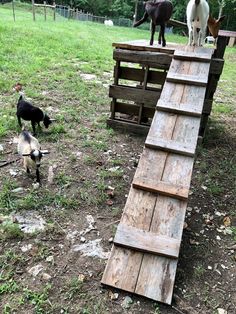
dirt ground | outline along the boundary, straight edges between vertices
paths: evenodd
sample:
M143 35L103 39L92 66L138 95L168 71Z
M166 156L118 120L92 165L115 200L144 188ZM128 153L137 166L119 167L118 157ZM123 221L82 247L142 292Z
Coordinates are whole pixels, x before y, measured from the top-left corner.
M38 189L32 185L35 180L34 174L27 176L22 167L21 160L0 169L1 183L2 210L1 223L9 222L10 227L1 232L0 249L0 305L1 313L102 313L221 314L236 314L236 239L235 228L236 224L235 207L235 156L236 142L235 133L236 125L234 116L217 116L210 124L205 142L199 147L194 169L183 237L175 284L172 307L121 291L101 286L101 279L112 244L112 238L120 218L144 142L145 137L114 131L108 131L105 126L109 113L100 109L93 116L93 120L84 118L77 128L71 127L65 123L65 133L58 133L43 129L39 139L43 140L45 148L50 150L50 156L44 158L41 171L42 186ZM12 141L17 132L10 132L3 140L4 150L0 159L16 158L16 144ZM31 233L21 233L12 228L13 224L27 227L36 223L36 229ZM44 103L46 108L50 103Z

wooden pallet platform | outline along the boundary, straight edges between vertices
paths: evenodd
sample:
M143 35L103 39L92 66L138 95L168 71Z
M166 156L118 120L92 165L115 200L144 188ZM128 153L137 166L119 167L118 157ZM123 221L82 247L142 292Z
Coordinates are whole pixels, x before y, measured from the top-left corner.
M174 283L189 191L201 117L207 85L196 85L192 77L198 77L207 82L213 50L205 48L181 47L181 51L176 49L169 69L178 76L186 77L184 81L165 81L146 141L144 149L139 162L115 238L113 247L102 280L103 284L141 295L164 303L171 304ZM179 58L180 55L187 56L186 58ZM198 55L205 56L199 59Z
M111 115L107 122L108 125L114 128L122 130L126 120L125 130L134 133L143 134L150 127L155 111L155 107L166 80L170 82L201 86L205 87L207 83L203 109L202 104L196 108L191 106L191 102L173 103L168 103L168 108L159 103L157 109L178 114L189 115L196 116L202 115L199 134L202 138L205 132L207 121L212 108L213 98L217 85L219 79L223 69L224 61L223 57L228 38L219 36L217 43L217 47L211 60L209 60L207 53L205 53L204 48L198 47L198 52L192 51L185 51L185 45L180 45L167 43L167 47L162 47L156 43L152 46L145 40L139 40L117 43L113 43L114 48L113 57L116 63L114 67L114 84L110 86L110 90L109 95L112 99L111 104ZM180 75L175 74L176 69L170 68L172 58L181 61L202 63L200 62L210 63L210 71L208 77L203 74L191 75L191 79L184 72ZM175 65L178 71L178 61ZM148 103L145 98L149 99Z

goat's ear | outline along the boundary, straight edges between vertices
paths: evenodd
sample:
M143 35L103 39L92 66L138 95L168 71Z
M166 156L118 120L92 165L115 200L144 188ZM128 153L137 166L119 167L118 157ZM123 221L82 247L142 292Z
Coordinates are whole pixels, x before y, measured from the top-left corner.
M212 23L215 22L215 18L214 18L210 15L209 14L208 22Z
M41 150L41 152L43 156L50 153L48 150Z
M27 154L22 154L22 156L30 156L32 154L29 153Z
M222 22L225 18L227 16L224 15L220 17L217 21L218 22Z

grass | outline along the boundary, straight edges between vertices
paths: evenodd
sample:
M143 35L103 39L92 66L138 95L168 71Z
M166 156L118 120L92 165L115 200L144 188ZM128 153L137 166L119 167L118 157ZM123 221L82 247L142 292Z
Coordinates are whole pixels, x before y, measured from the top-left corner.
M65 233L70 229L82 231L81 222L87 214L103 217L105 223L99 222L98 230L105 239L115 232L115 226L109 223L120 218L125 199L129 186L129 176L133 174L136 161L131 160L133 142L140 140L127 135L123 136L111 129L105 127L110 108L110 101L107 88L100 83L111 84L114 63L112 56L112 42L140 39L149 39L149 31L120 27L108 28L101 24L86 22L69 21L58 17L55 23L50 17L45 22L37 9L36 22L32 22L31 6L16 2L16 22L13 22L10 3L0 6L0 104L1 108L0 123L0 143L12 151L11 155L0 154L1 159L13 157L16 145L9 143L20 131L15 118L15 105L18 97L11 89L18 80L24 85L25 94L35 104L42 108L57 121L46 131L42 126L42 131L37 134L43 149L48 149L51 153L42 160L42 186L37 191L31 186L35 178L24 173L21 164L10 165L22 171L15 178L10 176L9 167L1 168L0 189L0 205L1 213L7 215L13 212L19 213L34 210L51 222L51 226L43 233L23 237L16 223L0 224L1 243L4 247L0 254L0 263L2 270L0 280L0 291L4 304L0 309L4 313L24 312L45 313L109 313L112 306L119 313L118 302L114 303L104 294L100 294L100 275L104 268L104 261L95 261L90 265L85 258L71 252L68 240L64 241ZM207 136L199 157L201 162L195 167L199 174L195 179L197 190L204 183L207 187L208 198L214 200L214 205L220 210L226 206L222 200L232 183L235 172L234 159L228 158L231 151L227 145L232 142L231 135L226 125L219 122L234 118L235 110L235 66L236 60L235 48L227 48L225 66L219 85ZM46 264L46 258L53 254L58 272L55 281L49 285L37 279L31 281L26 268L37 262ZM150 306L143 300L137 312L163 313L161 305ZM34 247L33 251L23 254L20 249L22 243L30 240ZM47 165L53 165L55 174L53 183L49 185L47 181ZM107 189L108 185L114 187L113 206L107 206ZM186 43L186 38L168 34L167 41ZM205 274L201 265L194 270L195 278L203 278ZM94 81L82 80L81 73L97 75ZM82 284L77 277L78 272L86 272L86 280ZM20 194L11 192L18 187L24 187L24 192ZM140 144L139 152L137 148L134 156L138 156L142 149ZM209 251L204 249L204 258L208 258ZM98 236L95 232L91 232L87 237ZM17 273L19 269L24 271L20 277ZM232 237L235 238L235 230L232 226ZM90 266L94 267L90 279ZM109 80L104 72L110 73ZM232 211L230 203L227 208ZM127 154L123 153L127 146ZM4 245L10 246L9 251Z

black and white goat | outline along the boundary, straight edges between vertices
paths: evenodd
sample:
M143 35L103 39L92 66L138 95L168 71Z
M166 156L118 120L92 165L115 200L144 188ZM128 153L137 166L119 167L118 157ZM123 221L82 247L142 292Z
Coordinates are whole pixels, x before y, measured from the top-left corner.
M39 184L40 182L39 168L40 166L42 157L46 154L49 154L48 150L41 150L40 145L37 139L31 135L28 131L24 130L23 130L21 134L19 136L17 149L19 154L23 157L23 164L25 169L27 173L30 173L30 169L36 169L36 180Z
M162 44L163 48L164 47L166 46L165 33L165 24L170 18L172 14L173 10L173 6L171 2L167 0L154 0L150 1L144 2L145 8L145 12L143 18L136 22L135 22L133 26L136 27L140 25L144 22L150 17L151 21L151 34L150 45L153 45L154 39L155 30L157 25L160 25L160 28L158 40L158 44Z
M23 95L20 95L17 105L17 110L16 114L18 119L19 126L22 127L21 118L27 121L31 121L34 136L36 133L35 127L37 123L40 128L40 123L42 120L45 127L47 129L52 122L52 118L51 120L48 115L43 112L40 108L34 106L30 103L26 101L23 99Z

